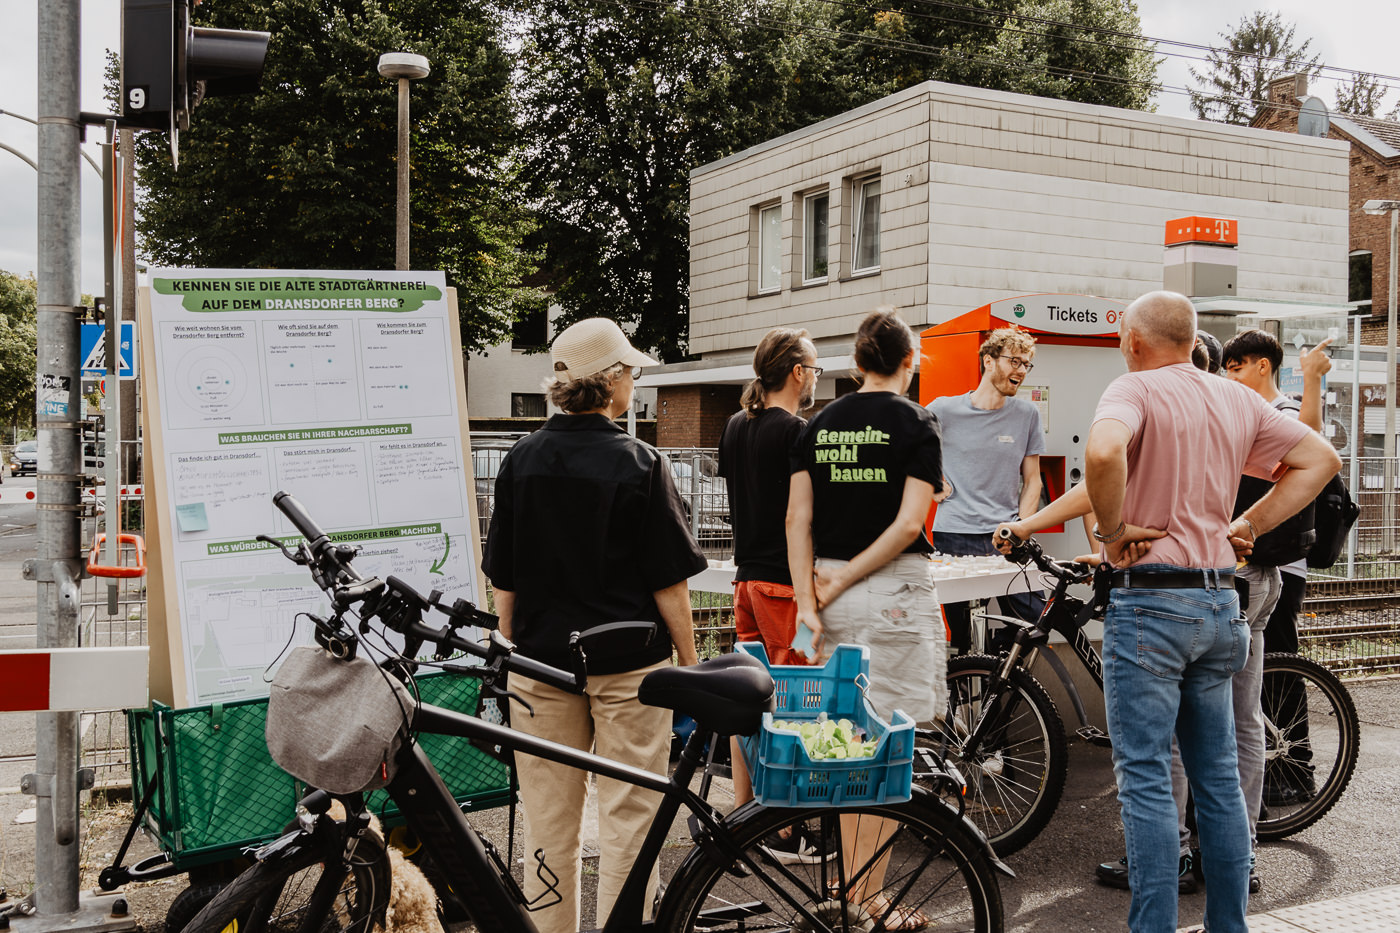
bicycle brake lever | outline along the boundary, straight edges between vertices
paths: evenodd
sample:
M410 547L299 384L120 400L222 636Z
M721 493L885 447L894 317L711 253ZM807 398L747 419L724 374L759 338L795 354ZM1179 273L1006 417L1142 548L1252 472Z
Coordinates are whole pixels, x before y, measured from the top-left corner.
M494 682L487 684L488 690L495 696L513 700L523 706L532 718L535 716L533 706L527 701L526 701L516 693L506 688L497 686Z
M310 561L310 556L303 542L294 552L283 541L264 534L258 534L255 540L271 544L278 548L287 559L299 565L306 566Z

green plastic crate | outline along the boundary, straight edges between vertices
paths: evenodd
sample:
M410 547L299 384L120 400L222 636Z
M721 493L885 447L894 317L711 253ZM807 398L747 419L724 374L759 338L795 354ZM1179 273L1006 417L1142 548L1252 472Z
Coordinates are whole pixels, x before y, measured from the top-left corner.
M177 710L155 702L150 709L127 710L136 799L142 798L154 780L158 785L145 821L162 848L181 869L234 857L244 848L278 837L294 817L296 806L306 787L274 764L267 749L265 735L267 699L261 698ZM509 767L459 738L425 735L419 741L463 809L480 810L508 804L514 792ZM422 702L472 714L478 714L479 680L435 672L416 678ZM400 820L386 791L368 794L368 803L390 827Z

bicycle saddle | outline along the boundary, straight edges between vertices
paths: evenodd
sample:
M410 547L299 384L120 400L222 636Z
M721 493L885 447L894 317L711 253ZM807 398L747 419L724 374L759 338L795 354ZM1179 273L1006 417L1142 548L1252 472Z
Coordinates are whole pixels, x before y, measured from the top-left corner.
M702 730L723 735L748 735L759 731L763 712L774 710L775 684L765 665L754 657L738 654L727 654L693 666L665 668L648 674L640 684L638 698L643 704L679 711L692 717Z

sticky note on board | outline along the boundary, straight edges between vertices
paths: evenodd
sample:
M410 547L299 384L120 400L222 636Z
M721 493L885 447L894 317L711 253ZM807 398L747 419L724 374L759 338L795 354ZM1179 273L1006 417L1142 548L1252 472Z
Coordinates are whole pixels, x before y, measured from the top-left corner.
M205 504L201 502L196 503L178 504L176 508L177 523L180 530L187 532L208 531L208 522Z

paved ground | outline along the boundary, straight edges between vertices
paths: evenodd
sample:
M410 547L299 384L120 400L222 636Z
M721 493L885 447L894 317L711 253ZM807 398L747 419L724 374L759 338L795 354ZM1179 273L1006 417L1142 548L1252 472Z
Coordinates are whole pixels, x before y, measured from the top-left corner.
M1382 679L1351 685L1362 723L1362 750L1355 778L1340 803L1321 823L1285 841L1264 846L1258 864L1265 888L1252 900L1252 933L1329 933L1333 931L1400 930L1400 888L1392 887L1400 878L1400 748L1400 679ZM1077 744L1071 746L1070 781L1056 816L1038 839L1008 861L1018 877L1001 882L1010 931L1106 931L1124 929L1129 894L1094 884L1092 871L1096 862L1121 855L1121 835L1108 751ZM33 799L8 791L33 767L32 760L7 760L33 752L33 716L0 714L0 884L12 898L25 895L33 886L34 828L25 815ZM33 644L34 586L19 579L19 563L33 553L33 507L10 503L10 494L33 481L26 477L13 485L8 476L0 492L0 649ZM87 886L115 852L130 812L126 804L110 810L88 809L83 859ZM159 931L168 902L184 887L184 877L137 887L129 892L134 914L145 930ZM474 818L504 850L506 810L484 813ZM1182 925L1200 923L1204 894L1181 898ZM663 863L663 874L681 859L689 842L678 826ZM155 851L148 840L140 838L127 863ZM719 805L726 790L721 782L715 795Z

